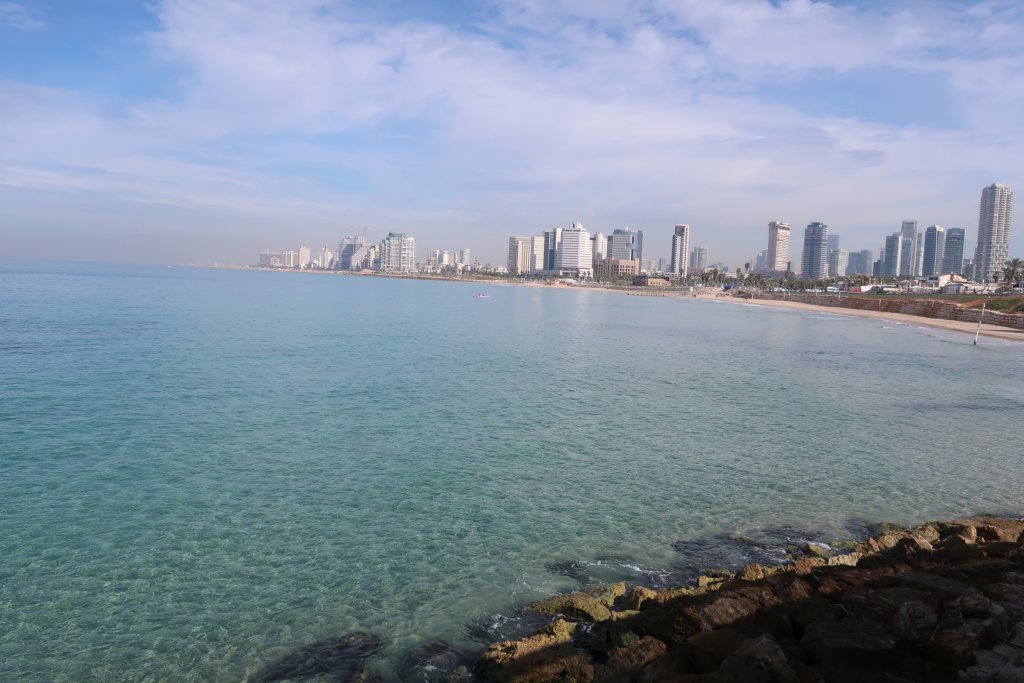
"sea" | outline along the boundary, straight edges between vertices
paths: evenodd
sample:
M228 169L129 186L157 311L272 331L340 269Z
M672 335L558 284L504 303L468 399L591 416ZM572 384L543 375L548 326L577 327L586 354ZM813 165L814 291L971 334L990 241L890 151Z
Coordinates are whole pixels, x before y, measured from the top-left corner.
M356 631L377 635L384 645L366 663L384 681L435 680L410 653L443 646L466 654L530 628L526 602L611 580L657 587L690 580L699 569L775 557L787 543L857 539L882 521L905 525L975 513L1021 514L1024 509L1024 344L897 322L717 301L530 286L182 267L0 262L0 681L245 681L305 644Z

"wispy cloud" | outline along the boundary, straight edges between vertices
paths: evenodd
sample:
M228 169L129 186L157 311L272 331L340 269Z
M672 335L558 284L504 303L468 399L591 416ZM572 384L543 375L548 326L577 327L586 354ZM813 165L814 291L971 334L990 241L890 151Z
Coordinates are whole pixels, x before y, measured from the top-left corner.
M35 18L31 12L24 6L13 2L0 2L0 25L5 26L24 31L34 31L43 29L47 26L42 20Z
M153 76L173 84L161 99L137 98L128 108L112 108L99 96L0 80L0 182L54 192L59 183L121 202L146 197L163 206L190 207L190 221L207 206L249 217L295 211L295 223L316 224L315 210L334 221L418 230L423 244L466 244L497 259L506 233L528 232L577 217L605 231L628 223L651 231L651 246L678 221L693 223L698 240L726 257L744 257L762 247L765 222L781 216L796 222L822 219L837 227L852 248L877 247L883 228L915 213L923 221L974 227L979 187L991 181L1020 182L1024 135L1016 118L1024 101L1024 16L1017 3L907 3L863 6L794 0L596 2L580 0L515 0L477 7L472 14L399 19L341 2L224 2L165 0L154 7L160 25L142 43L155 63Z

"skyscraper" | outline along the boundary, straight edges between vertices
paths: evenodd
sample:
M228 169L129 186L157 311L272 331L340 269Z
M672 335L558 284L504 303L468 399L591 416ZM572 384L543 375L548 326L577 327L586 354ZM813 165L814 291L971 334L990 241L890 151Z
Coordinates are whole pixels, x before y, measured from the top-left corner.
M688 274L688 260L689 250L690 228L689 224L676 224L672 238L671 251L670 272L674 275L680 275L684 277Z
M560 274L581 277L593 277L592 246L589 233L580 222L574 222L569 229L561 230L561 236L556 257L556 269Z
M563 230L560 228L553 228L552 230L543 232L544 240L544 257L543 270L547 272L551 272L555 271L557 266L556 262L557 256L557 252Z
M846 271L846 276L859 275L871 275L873 272L873 252L870 250L862 250L857 252L851 252L848 257L848 263Z
M803 252L801 267L801 277L805 279L815 279L827 277L828 269L828 255L827 246L828 230L826 224L819 222L812 222L805 228Z
M768 264L768 270L776 272L784 272L788 270L789 262L789 248L791 228L790 223L779 221L773 221L769 223Z
M902 275L901 271L902 251L904 240L901 232L896 232L886 238L884 252L882 259L883 263L882 271L881 275L885 277L898 277Z
M828 250L830 253L835 250L840 248L840 235L836 234L828 234Z
M963 258L964 252L965 230L961 228L951 228L946 233L945 241L942 273L963 275Z
M943 270L943 262L945 243L945 230L942 226L932 225L925 230L924 243L923 264L921 275L925 277L942 274Z
M608 239L607 257L622 260L642 260L642 247L643 235L642 231L627 228L623 229L615 229Z
M845 277L848 264L848 255L846 251L837 247L829 252L828 269L828 277Z
M597 232L591 237L592 245L592 259L595 264L599 261L608 257L608 249L609 239L601 232Z
M358 269L362 266L366 251L366 241L363 235L358 235L343 238L338 247L336 268L343 270L347 270Z
M1009 186L995 183L983 189L980 204L977 244L974 261L974 281L983 282L992 279L994 273L1001 272L1008 258L1008 248L1012 218L1013 191Z
M380 270L384 272L416 272L415 249L415 239L404 233L398 233L390 232L386 238L381 241L379 250Z
M917 252L918 248L917 239L918 237L916 220L903 220L901 227L901 237L903 241L901 245L901 258L898 275L903 276L914 276L919 274L917 266Z
M707 248L698 246L693 249L690 256L689 270L696 273L701 273L707 270L709 265L708 252Z
M532 248L533 240L529 237L509 237L509 243L507 267L509 273L514 275L519 274L529 274L532 269Z

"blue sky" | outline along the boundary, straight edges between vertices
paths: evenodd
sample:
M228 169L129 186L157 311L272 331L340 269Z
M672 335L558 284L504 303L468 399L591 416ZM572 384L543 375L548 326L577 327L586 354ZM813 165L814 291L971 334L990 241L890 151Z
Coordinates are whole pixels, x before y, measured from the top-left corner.
M393 229L414 233L420 250L470 248L480 259L502 263L509 235L526 235L579 219L592 231L631 226L645 231L645 256L666 256L674 223L691 223L695 242L734 267L765 247L769 220L788 220L796 227L824 220L850 250L877 249L905 217L975 232L981 187L997 181L1024 188L1024 3L1017 1L812 2L808 0L702 0L355 3L320 0L92 0L0 0L0 258L42 258L156 262L252 262L259 251L329 244L365 228L374 239ZM1019 226L1010 253L1024 256Z

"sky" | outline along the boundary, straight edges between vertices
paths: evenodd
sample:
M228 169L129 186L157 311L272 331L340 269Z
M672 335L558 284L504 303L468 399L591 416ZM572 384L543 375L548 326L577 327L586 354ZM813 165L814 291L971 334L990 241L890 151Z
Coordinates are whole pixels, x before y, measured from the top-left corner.
M365 230L372 240L397 230L415 235L420 259L431 249L469 249L481 262L505 263L509 235L532 235L579 219L589 231L644 230L644 258L667 256L675 223L691 224L691 245L707 246L711 259L736 267L767 246L767 223L790 221L797 253L806 223L824 221L846 250L879 249L904 219L967 229L968 250L974 248L981 188L996 181L1024 189L1024 3L1019 0L838 1L784 0L536 0L427 2L300 0L0 0L0 258L151 263L254 263L259 252L329 245ZM1019 218L1010 245L1011 256L1024 256Z

